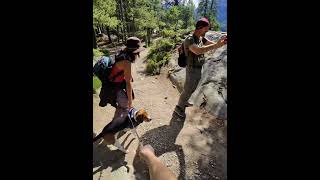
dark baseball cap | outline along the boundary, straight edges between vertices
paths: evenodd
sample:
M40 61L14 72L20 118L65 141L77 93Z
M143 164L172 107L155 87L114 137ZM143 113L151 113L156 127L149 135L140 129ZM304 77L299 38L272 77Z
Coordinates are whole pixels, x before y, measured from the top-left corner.
M204 18L199 19L196 24L196 29L201 29L202 28L210 25L210 23L207 18L206 18L202 17Z
M140 39L136 37L129 37L126 42L126 46L128 50L132 51L132 53L138 53L146 49L143 47Z

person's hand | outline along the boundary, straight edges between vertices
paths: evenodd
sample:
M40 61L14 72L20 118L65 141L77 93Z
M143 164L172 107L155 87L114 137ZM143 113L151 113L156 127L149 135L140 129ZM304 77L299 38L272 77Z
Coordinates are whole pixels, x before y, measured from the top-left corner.
M223 43L226 44L227 44L227 38L226 34L223 38Z
M227 45L227 36L223 36L218 40L217 44L218 48L219 48L225 45L226 43Z
M133 106L132 101L129 101L128 104L128 109L131 109Z
M148 145L143 146L141 147L140 145L137 151L138 154L140 158L144 160L145 161L149 160L148 159L148 157L153 156L155 156L155 154L154 150L152 146L148 144Z

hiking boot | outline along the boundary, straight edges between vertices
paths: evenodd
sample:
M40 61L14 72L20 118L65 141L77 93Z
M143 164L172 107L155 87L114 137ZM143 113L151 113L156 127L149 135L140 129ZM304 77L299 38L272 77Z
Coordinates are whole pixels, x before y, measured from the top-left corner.
M185 118L186 116L185 112L183 111L181 107L177 106L176 106L174 110L174 113L181 117L181 118Z
M109 103L106 101L100 100L99 105L100 107L104 107Z
M187 102L185 106L186 107L192 107L193 105L193 103Z

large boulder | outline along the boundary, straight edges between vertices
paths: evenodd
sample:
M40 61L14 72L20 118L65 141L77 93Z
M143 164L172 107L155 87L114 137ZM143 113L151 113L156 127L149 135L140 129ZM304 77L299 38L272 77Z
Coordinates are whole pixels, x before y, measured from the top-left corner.
M201 79L195 91L190 98L190 102L197 106L206 110L211 114L220 119L227 120L227 45L214 51L209 52L205 54L206 62L203 66ZM185 80L185 68L182 68L177 65L177 54L174 54L171 61L169 65L174 68L170 69L169 75L170 79L177 87L180 92L182 91ZM206 34L207 38L214 41L218 40L221 36L227 34L223 32L215 32L211 31Z

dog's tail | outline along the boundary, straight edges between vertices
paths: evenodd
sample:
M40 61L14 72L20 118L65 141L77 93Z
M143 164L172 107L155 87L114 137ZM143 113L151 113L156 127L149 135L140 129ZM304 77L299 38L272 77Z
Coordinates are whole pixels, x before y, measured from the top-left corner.
M101 132L100 134L93 138L93 143L95 143L98 139L102 138L103 134Z

